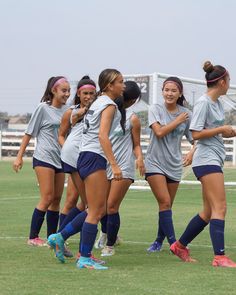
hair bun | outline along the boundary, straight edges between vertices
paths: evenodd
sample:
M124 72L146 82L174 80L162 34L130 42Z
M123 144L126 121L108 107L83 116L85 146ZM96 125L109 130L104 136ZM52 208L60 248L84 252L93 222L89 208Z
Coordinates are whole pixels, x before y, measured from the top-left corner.
M90 78L87 74L86 76L83 76L81 80L88 79L86 80L90 80Z
M214 69L214 67L210 61L206 61L203 66L203 70L207 73L211 73Z

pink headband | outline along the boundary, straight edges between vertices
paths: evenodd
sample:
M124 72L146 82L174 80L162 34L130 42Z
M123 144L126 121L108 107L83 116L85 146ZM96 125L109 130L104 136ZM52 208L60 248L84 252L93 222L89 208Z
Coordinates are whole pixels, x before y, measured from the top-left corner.
M181 89L181 87L177 82L170 80L166 81L163 85L163 89L167 83L174 83L178 88L181 93L182 93L183 89Z
M208 83L214 82L222 78L227 74L228 74L228 73L227 69L220 77L210 80L207 80L207 84Z
M56 87L58 85L64 82L68 82L66 78L62 77L64 78L61 78L54 83L52 87L52 89Z
M84 85L77 89L79 90L86 89L84 88L89 88L96 89L96 87L90 84L85 84L87 85Z

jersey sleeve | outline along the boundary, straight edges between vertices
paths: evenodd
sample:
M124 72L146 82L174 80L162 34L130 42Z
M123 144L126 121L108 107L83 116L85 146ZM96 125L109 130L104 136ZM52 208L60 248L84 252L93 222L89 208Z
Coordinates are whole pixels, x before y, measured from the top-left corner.
M38 134L42 126L43 120L43 112L44 114L43 104L39 104L39 105L36 109L32 115L27 128L25 132L25 134L31 135L33 137L37 137Z
M194 106L192 118L190 126L190 130L196 131L200 131L204 129L206 120L207 118L208 106L208 102L205 100L199 100L201 101L197 102L195 106Z
M160 115L159 108L158 108L153 105L154 106L150 106L148 112L148 119L149 127L153 126L151 125L157 122L161 124L161 119Z

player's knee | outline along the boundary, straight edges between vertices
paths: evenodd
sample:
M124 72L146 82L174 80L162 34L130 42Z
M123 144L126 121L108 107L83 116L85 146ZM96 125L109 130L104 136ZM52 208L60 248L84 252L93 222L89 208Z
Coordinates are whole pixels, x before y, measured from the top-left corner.
M107 207L107 213L109 214L113 214L117 213L119 208L118 209L118 205L113 202L108 202Z

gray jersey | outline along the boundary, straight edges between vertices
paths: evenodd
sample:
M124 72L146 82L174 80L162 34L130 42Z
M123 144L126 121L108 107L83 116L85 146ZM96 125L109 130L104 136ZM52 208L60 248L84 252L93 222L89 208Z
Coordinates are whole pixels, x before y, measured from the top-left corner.
M113 120L111 126L109 136L111 135L118 124L119 124L121 117L120 113L114 101L107 96L104 95L99 97L94 101L86 114L84 118L83 132L82 137L81 151L88 151L96 153L100 155L105 158L106 158L98 137L100 125L101 115L103 111L110 105L114 105L116 108Z
M224 112L223 107L220 101L218 100L214 102L211 98L206 95L199 98L194 107L193 112L193 116L192 121L190 126L190 130L200 131L204 129L210 129L218 127L224 125ZM225 150L222 135L216 135L210 138L199 139L197 143L196 150L194 154L192 167L204 165L217 165L223 167L225 156Z
M37 160L43 161L52 165L57 168L61 169L61 163L60 156L61 148L58 142L58 130L60 126L61 120L63 114L68 108L68 106L62 106L61 108L57 108L48 104L43 102L39 104L35 111L32 115L29 123L25 133L32 136L37 138L37 142L35 150L33 155Z
M79 156L80 150L81 140L83 128L83 122L82 121L78 122L73 126L72 127L70 133L66 139L66 140L63 145L61 152L61 160L65 163L75 168L77 168L77 161ZM74 110L75 111L79 109L77 106L75 106L71 108L73 108L72 114Z
M125 134L124 134L120 124L119 124L111 135L110 140L111 138L112 148L116 161L122 172L123 178L127 178L134 179L135 175L135 158L133 152L133 146L132 135L131 133L132 129L131 118L133 114L133 111L127 109L126 113ZM112 179L113 177L111 166L108 163L107 171L107 175L108 179Z
M160 173L165 175L171 179L176 181L180 181L182 173L182 162L181 141L184 134L191 144L193 140L190 130L189 132L190 119L180 124L173 130L162 138L158 138L151 129L150 144L148 148L145 160L146 173ZM150 128L152 124L157 122L162 126L166 125L175 120L177 116L184 112L188 112L191 119L191 112L187 108L177 105L178 109L177 113L170 113L166 108L164 103L152 105L149 109L148 119Z

